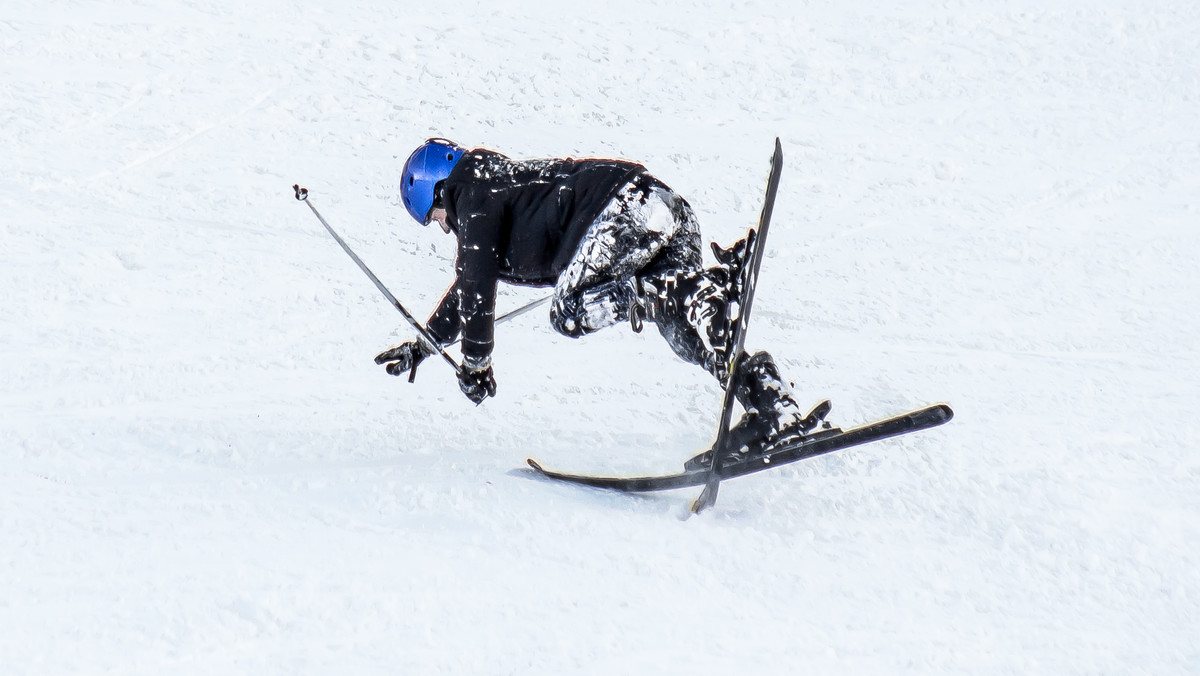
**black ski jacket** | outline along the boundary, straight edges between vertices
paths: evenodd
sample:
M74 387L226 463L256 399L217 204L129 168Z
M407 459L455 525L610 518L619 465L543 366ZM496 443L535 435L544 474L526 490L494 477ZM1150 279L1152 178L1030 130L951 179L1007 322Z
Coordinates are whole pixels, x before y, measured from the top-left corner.
M437 186L435 204L446 208L448 225L458 238L456 279L427 323L433 337L447 344L463 333L463 356L478 363L490 355L493 348L494 305L498 281L531 286L552 286L573 256L586 231L619 189L647 171L641 164L609 159L560 159L515 161L493 151L476 149L464 154L447 178Z

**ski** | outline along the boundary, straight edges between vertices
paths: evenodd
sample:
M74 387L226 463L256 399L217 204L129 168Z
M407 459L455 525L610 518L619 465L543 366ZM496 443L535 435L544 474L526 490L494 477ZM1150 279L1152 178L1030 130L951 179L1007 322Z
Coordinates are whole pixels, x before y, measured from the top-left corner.
M716 440L713 445L713 458L704 483L704 489L691 505L691 513L698 513L715 504L721 478L719 470L729 450L727 441L735 399L732 381L745 355L744 349L745 337L764 251L766 237L780 180L782 165L782 150L780 140L776 137L764 201L757 229L751 228L747 235L747 242L751 250L746 252L747 261L742 270L741 296L738 300L738 316L734 325L728 367L729 380L725 392Z
M739 460L729 459L715 470L701 469L657 476L612 476L568 473L545 469L536 459L528 458L527 464L542 477L569 483L614 491L631 493L661 491L707 485L711 474L716 474L719 480L735 478L848 448L939 426L952 419L953 411L947 404L935 404L924 408L878 420L845 430L835 427L815 431L790 444L786 444L767 454Z

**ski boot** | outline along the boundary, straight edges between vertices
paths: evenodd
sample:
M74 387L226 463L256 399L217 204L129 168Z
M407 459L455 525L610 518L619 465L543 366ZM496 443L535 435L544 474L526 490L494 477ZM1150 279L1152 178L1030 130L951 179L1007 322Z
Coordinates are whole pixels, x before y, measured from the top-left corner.
M727 462L738 462L768 455L776 449L799 440L821 423L831 410L831 403L824 399L806 413L802 412L788 386L781 378L772 357L767 352L760 352L743 361L734 385L734 396L747 411L730 429L725 441L729 450L725 457ZM712 465L712 450L694 456L684 464L687 471L707 469Z

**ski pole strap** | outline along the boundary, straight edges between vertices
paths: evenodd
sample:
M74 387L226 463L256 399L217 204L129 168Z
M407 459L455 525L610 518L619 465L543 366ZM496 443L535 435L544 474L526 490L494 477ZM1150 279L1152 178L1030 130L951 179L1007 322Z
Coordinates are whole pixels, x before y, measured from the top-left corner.
M431 352L439 354L458 373L461 369L459 365L431 335L396 298L346 243L338 233L333 229L309 200L307 189L295 184L293 187L296 199L305 203L333 238L375 285L378 289L418 333L420 338L426 342ZM410 378L415 377L415 370L410 374Z

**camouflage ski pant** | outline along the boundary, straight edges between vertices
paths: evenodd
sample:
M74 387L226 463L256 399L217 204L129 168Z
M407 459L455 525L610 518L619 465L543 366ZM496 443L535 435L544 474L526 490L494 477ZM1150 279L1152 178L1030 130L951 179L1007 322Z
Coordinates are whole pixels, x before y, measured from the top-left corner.
M621 188L591 225L573 257L557 280L550 314L553 327L564 336L579 337L629 319L630 306L634 298L634 279L700 271L703 263L701 235L698 222L690 206L682 197L649 175L642 175ZM692 327L680 319L656 322L659 330L676 354L689 363L704 364L709 353Z

